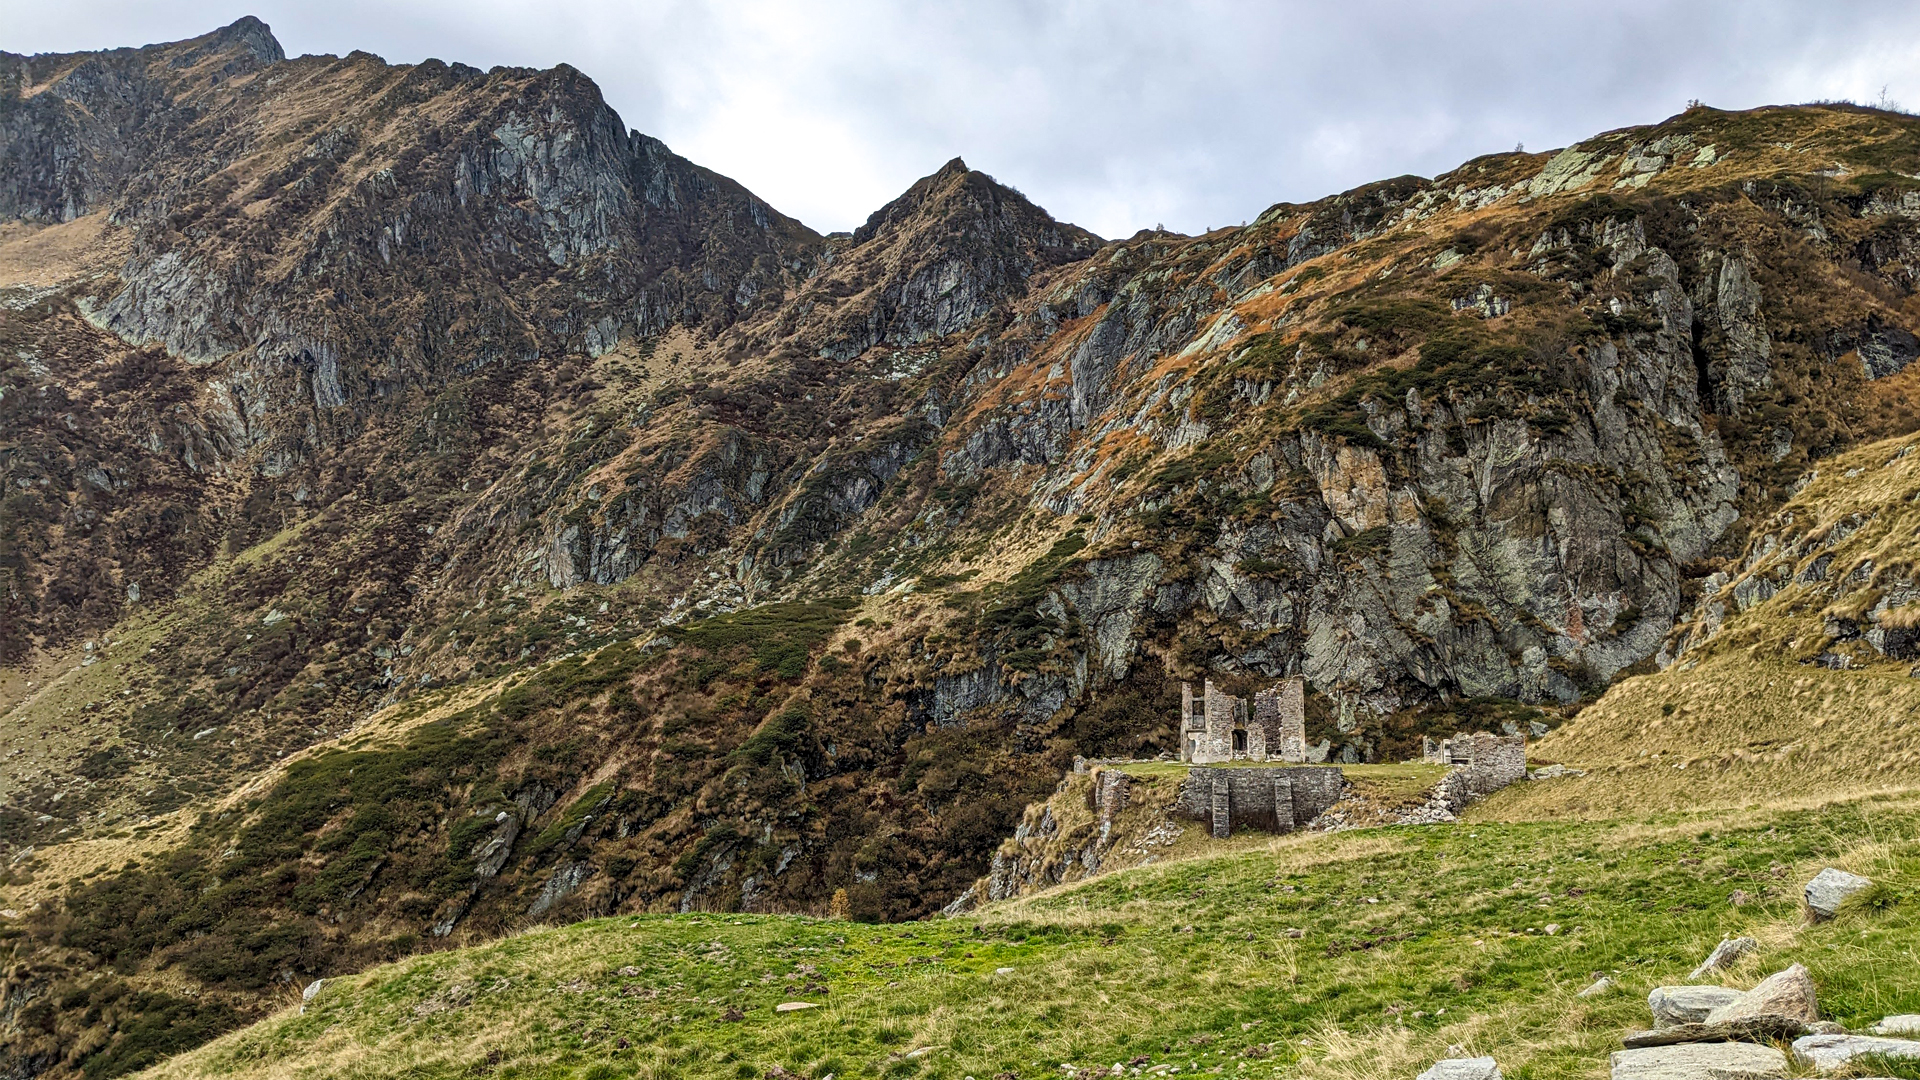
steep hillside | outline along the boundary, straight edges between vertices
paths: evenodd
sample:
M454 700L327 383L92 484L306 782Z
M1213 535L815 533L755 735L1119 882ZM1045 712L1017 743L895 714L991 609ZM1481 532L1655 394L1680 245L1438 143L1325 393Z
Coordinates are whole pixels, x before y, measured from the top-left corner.
M141 1023L208 1035L264 1010L276 988L547 919L698 909L907 919L937 911L979 876L1027 803L1050 791L1073 756L1147 755L1170 746L1180 680L1210 676L1237 694L1287 674L1307 676L1310 737L1345 762L1401 760L1428 734L1510 725L1550 729L1620 683L1549 749L1623 766L1618 738L1671 687L1750 645L1720 586L1754 599L1810 534L1774 514L1832 479L1835 456L1917 428L1920 119L1843 105L1686 113L1549 154L1502 154L1263 213L1246 228L1101 241L955 159L846 235L820 236L621 122L581 73L283 54L250 18L193 41L97 54L0 58L0 700L9 741L0 769L0 905L15 962L0 989L0 1069L108 1072ZM1820 630L1778 642L1796 678L1875 680L1903 642L1904 562L1884 551L1856 587L1820 595Z

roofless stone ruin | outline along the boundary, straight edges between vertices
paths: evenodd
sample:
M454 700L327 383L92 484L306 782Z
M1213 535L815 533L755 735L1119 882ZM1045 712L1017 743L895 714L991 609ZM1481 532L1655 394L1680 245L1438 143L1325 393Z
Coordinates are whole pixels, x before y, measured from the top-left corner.
M1293 677L1255 694L1250 711L1246 700L1219 692L1211 680L1205 680L1198 710L1190 683L1182 683L1181 760L1191 764L1214 764L1240 760L1305 763L1306 752L1303 678Z

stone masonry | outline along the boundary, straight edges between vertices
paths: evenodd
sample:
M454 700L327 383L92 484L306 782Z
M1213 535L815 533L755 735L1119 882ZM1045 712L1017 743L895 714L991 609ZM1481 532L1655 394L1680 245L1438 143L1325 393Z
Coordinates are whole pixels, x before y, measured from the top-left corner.
M1428 763L1446 765L1451 771L1442 786L1457 799L1487 794L1526 778L1526 738L1522 735L1495 735L1487 733L1457 733L1450 738L1441 740L1423 739L1423 757Z
M1131 789L1130 777L1119 768L1096 769L1088 792L1089 806L1102 826L1110 826L1130 801Z
M1255 723L1266 731L1269 750L1282 761L1298 763L1306 761L1306 742L1304 724L1304 679L1293 678L1256 694L1254 700Z
M1196 702L1190 683L1182 683L1181 760L1193 764L1213 764L1239 760L1304 762L1306 754L1304 723L1304 680L1295 677L1256 694L1250 711L1247 701L1218 691L1210 680L1205 681L1200 699Z
M1237 828L1285 833L1310 822L1340 799L1345 782L1341 769L1331 766L1254 768L1250 767L1211 768L1202 766L1190 769L1172 807L1175 815L1209 823L1213 837L1225 839Z

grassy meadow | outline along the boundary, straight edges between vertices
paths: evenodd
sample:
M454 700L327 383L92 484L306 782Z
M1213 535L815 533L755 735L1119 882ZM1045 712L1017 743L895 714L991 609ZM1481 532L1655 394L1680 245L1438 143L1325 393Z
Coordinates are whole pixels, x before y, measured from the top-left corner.
M1725 977L1739 987L1797 959L1812 968L1826 1014L1851 1026L1920 1008L1920 794L1885 794L1794 809L1720 809L1603 820L1501 821L1503 792L1457 824L1293 835L1104 875L957 918L891 926L739 913L622 917L531 930L493 944L421 956L327 983L302 1014L290 989L286 1011L152 1069L151 1077L668 1078L1047 1077L1120 1064L1127 1074L1408 1078L1451 1048L1494 1055L1513 1080L1600 1076L1622 1033L1646 1022L1646 991L1679 980L1726 934L1752 933L1763 949ZM1891 886L1892 904L1809 927L1800 910L1800 885L1824 864L1866 873ZM1575 994L1603 974L1619 986L1586 1000ZM818 1006L780 1014L781 1002Z

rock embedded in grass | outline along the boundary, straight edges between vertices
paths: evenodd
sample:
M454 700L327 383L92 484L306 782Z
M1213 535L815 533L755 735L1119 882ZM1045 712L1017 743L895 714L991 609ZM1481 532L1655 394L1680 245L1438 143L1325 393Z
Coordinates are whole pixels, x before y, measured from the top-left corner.
M780 1003L775 1006L775 1013L788 1013L813 1009L820 1007L817 1003L794 1001Z
M1600 996L1611 990L1617 984L1609 977L1601 977L1585 988L1578 992L1576 996L1582 998L1591 998Z
M1887 1059L1920 1060L1920 1041L1860 1035L1839 1035L1817 1034L1796 1039L1792 1044L1795 1058L1822 1073L1837 1071L1848 1065L1854 1058L1871 1055Z
M1701 1022L1715 1009L1732 1002L1740 996L1740 992L1726 987L1681 985L1658 987L1649 994L1648 1003L1657 1027L1662 1027Z
M1628 1049L1691 1043L1731 1042L1768 1042L1792 1039L1809 1033L1808 1026L1797 1020L1776 1016L1761 1016L1746 1019L1713 1023L1686 1023L1630 1033L1622 1040Z
M1471 1058L1451 1058L1438 1061L1426 1071L1420 1074L1417 1080L1504 1080L1494 1057L1475 1057Z
M1900 1014L1887 1016L1875 1024L1870 1030L1871 1034L1885 1036L1920 1036L1920 1014Z
M1819 1020L1816 990L1808 970L1804 965L1796 963L1785 970L1774 973L1732 1001L1718 1007L1707 1015L1704 1022L1710 1024L1777 1016L1809 1025Z
M1773 1047L1741 1042L1695 1043L1614 1051L1610 1059L1611 1080L1778 1080L1786 1075L1788 1064L1786 1055Z
M1871 879L1829 867L1823 869L1805 886L1804 898L1807 909L1815 921L1835 918L1848 897L1872 887Z
M1754 938L1743 936L1720 942L1703 962L1690 973L1689 979L1700 979L1711 973L1726 969L1743 957L1757 950L1758 944Z

